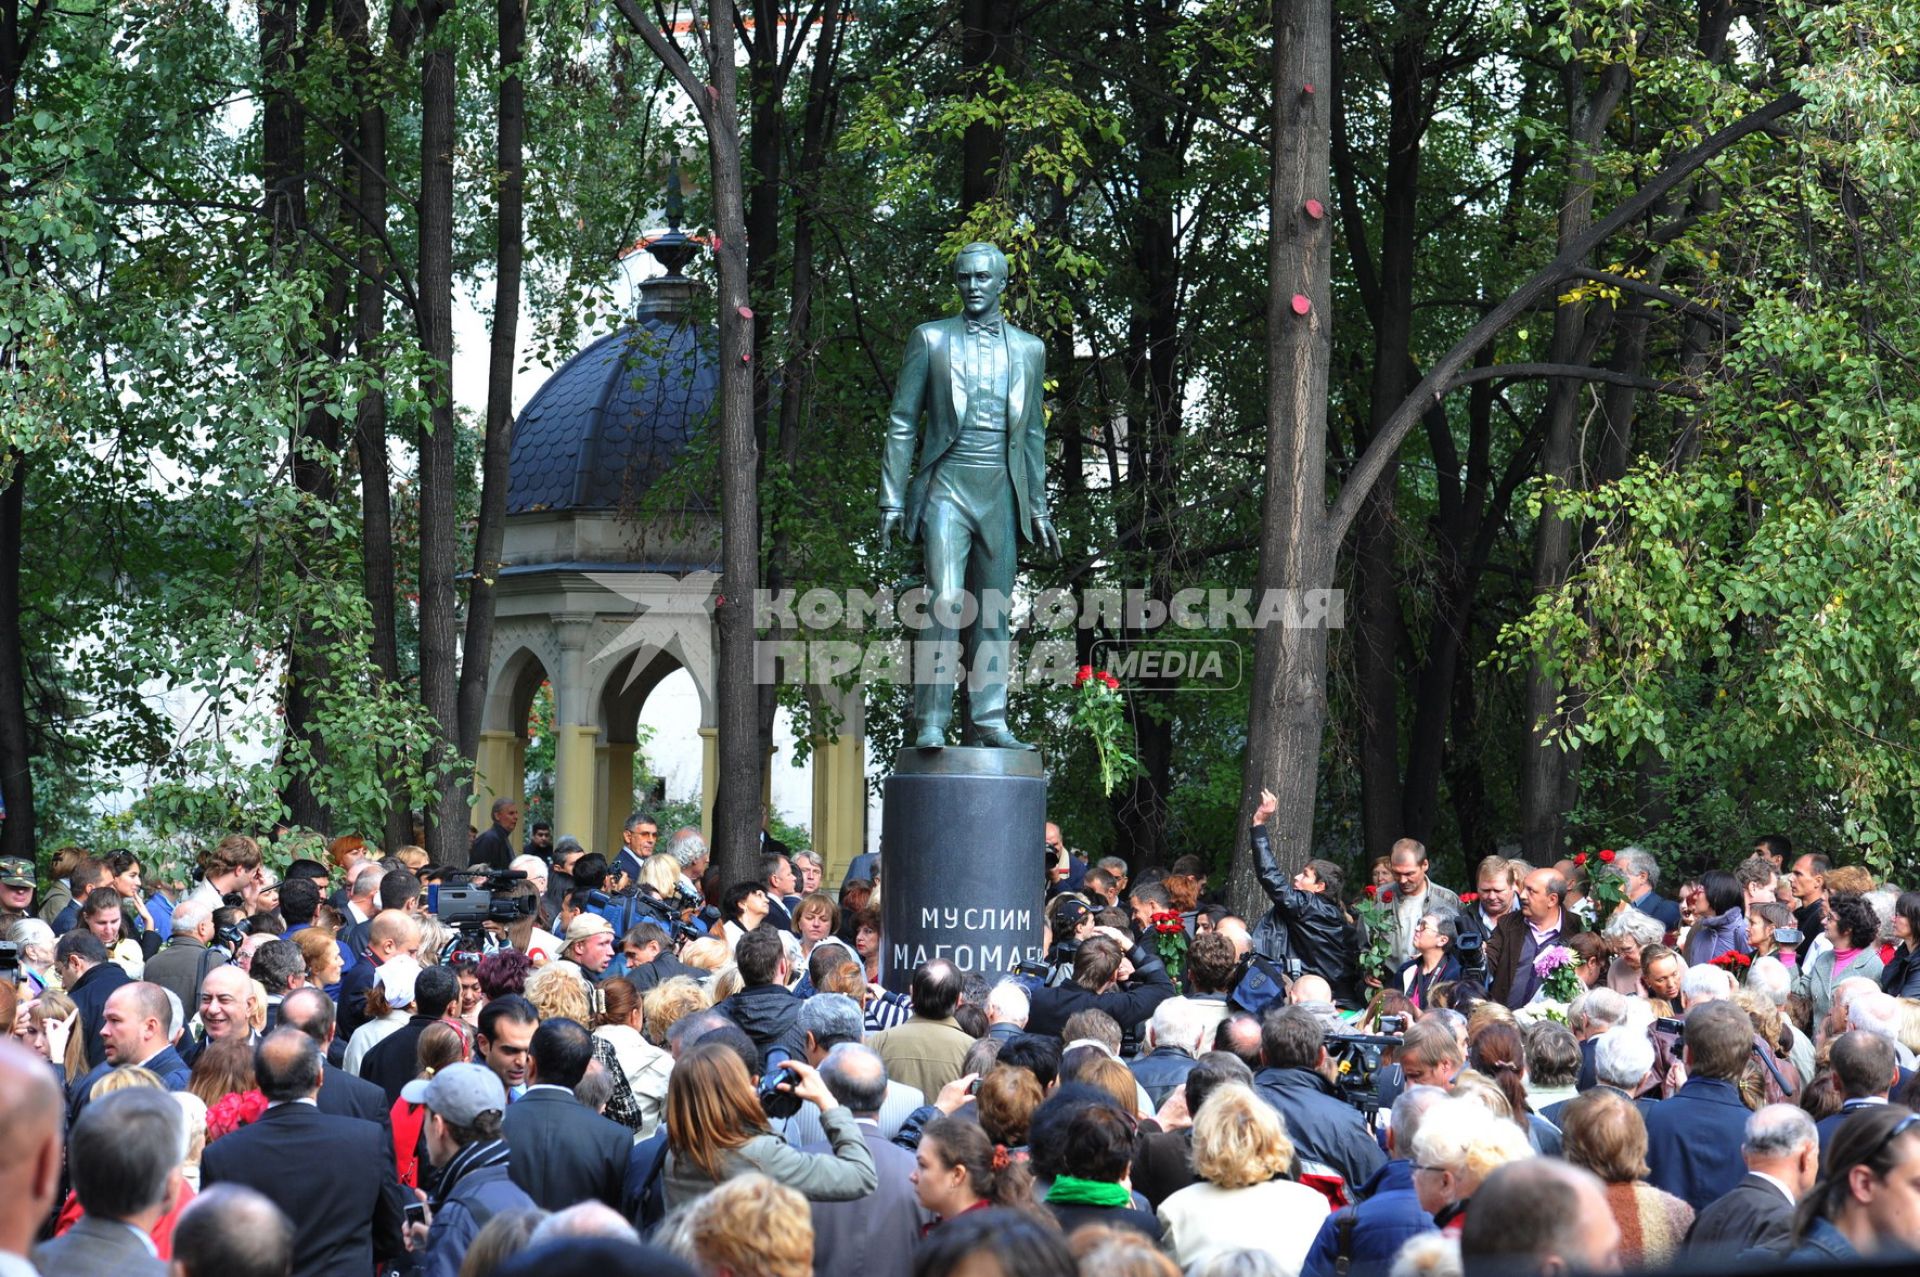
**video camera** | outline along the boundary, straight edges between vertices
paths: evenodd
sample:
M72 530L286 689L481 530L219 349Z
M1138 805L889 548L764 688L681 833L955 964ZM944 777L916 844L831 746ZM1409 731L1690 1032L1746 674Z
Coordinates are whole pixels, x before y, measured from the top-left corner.
M1463 976L1476 977L1484 981L1485 977L1484 954L1484 936L1475 926L1461 926L1453 943L1453 956L1460 966Z
M540 902L536 895L500 898L496 893L516 882L527 881L526 872L509 870L487 870L483 886L456 886L435 884L428 889L428 912L455 931L477 931L488 921L507 925L536 913Z
M1384 1052L1401 1044L1398 1037L1366 1034L1328 1034L1324 1043L1334 1072L1334 1085L1339 1097L1371 1120L1379 1108L1377 1074Z

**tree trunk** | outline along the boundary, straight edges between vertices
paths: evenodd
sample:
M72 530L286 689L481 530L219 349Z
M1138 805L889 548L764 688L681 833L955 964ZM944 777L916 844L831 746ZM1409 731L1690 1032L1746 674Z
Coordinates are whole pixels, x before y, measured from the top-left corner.
M502 78L499 87L496 156L497 189L496 290L491 327L485 433L482 455L481 495L473 572L470 580L459 692L459 753L466 760L477 756L491 662L490 657L495 625L496 585L503 540L510 451L514 424L512 398L524 248L523 224L525 96L521 73L526 35L526 0L497 0L498 48Z
M1548 739L1566 723L1559 684L1538 657L1529 664L1523 692L1524 723L1528 736L1522 763L1522 855L1533 863L1551 863L1560 856L1565 835L1564 818L1571 763L1569 753ZM1627 69L1617 64L1603 72L1598 87L1589 92L1584 64L1574 59L1562 73L1569 114L1570 170L1561 198L1557 241L1561 249L1580 238L1591 224L1596 173L1594 153L1628 85ZM1580 458L1574 419L1580 384L1563 378L1549 384L1541 458L1541 477L1565 485L1575 480ZM1572 528L1550 505L1544 506L1536 524L1531 587L1538 593L1556 591L1565 581L1571 558ZM1589 350L1586 309L1578 304L1555 307L1550 362L1569 365L1581 361L1583 348Z
M1275 0L1273 34L1269 254L1266 485L1262 500L1259 587L1263 591L1303 591L1330 586L1333 565L1326 506L1326 417L1331 341L1331 240L1326 221L1307 215L1306 200L1325 202L1328 193L1330 122L1327 106L1332 40L1332 0ZM1284 868L1303 863L1311 854L1325 699L1327 629L1324 624L1271 625L1257 632L1231 900L1246 912L1261 898L1245 834L1263 786L1276 792L1280 808L1269 825L1275 855Z
M422 122L417 327L428 365L429 420L419 437L419 659L422 702L441 734L430 762L434 799L427 814L427 851L437 864L467 864L471 839L459 749L458 660L456 633L455 419L451 382L452 330L453 151L455 140L455 62L452 33L438 31L439 20L452 6L429 3L420 12Z
M363 0L346 0L343 35L360 107L357 124L357 154L349 159L359 218L354 328L354 346L363 362L376 365L385 354L388 200L385 93L386 78L371 52L367 10ZM369 655L380 679L391 688L400 684L396 607L396 573L385 387L375 378L361 386L355 417L355 447L361 487L363 589L370 615ZM391 784L381 843L388 852L413 842L413 824L404 790ZM412 36L411 11L403 6L395 10L388 37L388 63L399 64L409 55Z
M34 796L31 766L33 751L26 713L25 658L20 626L24 507L30 463L23 454L9 450L4 457L6 485L0 492L0 795L4 795L5 819L0 821L0 855L34 858L36 841ZM0 112L0 127L7 123L12 111ZM9 100L14 80L8 77L5 93Z
M1018 11L1015 0L964 0L962 14L962 58L969 97L987 95L993 70L1010 71L1016 66L1015 31ZM995 196L1005 143L1005 130L981 120L968 125L962 140L961 208L964 215Z

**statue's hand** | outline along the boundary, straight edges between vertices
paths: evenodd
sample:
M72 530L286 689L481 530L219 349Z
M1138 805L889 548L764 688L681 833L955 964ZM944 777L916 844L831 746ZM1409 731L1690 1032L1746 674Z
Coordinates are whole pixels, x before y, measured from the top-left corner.
M1062 550L1058 535L1050 519L1042 517L1035 520L1035 534L1039 546L1057 560L1062 557Z
M897 510L882 510L879 530L879 535L882 548L886 547L894 536L899 532L902 521L902 512Z

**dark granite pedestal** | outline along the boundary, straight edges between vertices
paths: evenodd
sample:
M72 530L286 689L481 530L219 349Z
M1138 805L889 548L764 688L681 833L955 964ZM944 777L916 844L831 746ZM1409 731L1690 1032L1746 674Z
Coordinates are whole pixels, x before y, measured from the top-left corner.
M1042 957L1047 778L1038 751L949 746L940 750L903 749L883 787L882 839L883 981L890 990L906 991L914 968L937 957L951 960L963 970L993 976L1010 971L1021 961Z

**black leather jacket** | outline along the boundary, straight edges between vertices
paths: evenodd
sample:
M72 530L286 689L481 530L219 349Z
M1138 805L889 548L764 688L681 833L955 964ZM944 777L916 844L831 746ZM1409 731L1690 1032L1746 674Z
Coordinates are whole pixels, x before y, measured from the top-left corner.
M1303 972L1319 975L1329 982L1336 1001L1351 1002L1356 996L1357 955L1353 928L1346 917L1341 902L1331 894L1297 891L1275 861L1266 827L1254 826L1250 832L1261 885L1273 906L1255 925L1251 933L1255 951L1284 965L1291 958L1298 958Z

